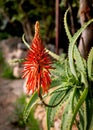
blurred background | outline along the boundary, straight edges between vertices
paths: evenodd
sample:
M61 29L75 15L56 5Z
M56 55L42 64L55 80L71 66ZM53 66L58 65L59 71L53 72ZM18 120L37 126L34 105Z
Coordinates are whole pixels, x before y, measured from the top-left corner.
M26 40L30 45L34 35L34 25L37 20L40 22L40 32L43 42L48 49L60 55L60 54L64 53L67 54L68 48L68 39L65 32L63 20L65 11L69 8L71 8L70 9L67 22L72 35L80 28L81 24L80 18L81 16L80 14L85 14L84 19L87 11L91 17L92 13L88 12L86 7L91 5L92 7L93 1L84 0L77 1L79 0L0 0L0 130L46 130L45 119L45 111L44 106L41 105L43 104L39 104L33 109L33 113L30 114L29 118L27 123L25 124L23 120L23 113L24 107L29 98L28 96L24 94L23 88L24 84L24 80L21 77L22 66L20 62L15 62L17 63L12 62L13 60L18 59L23 59L25 56L27 51L27 47L23 44L22 37L23 33L25 36ZM55 126L50 130L59 130L59 125L60 121L57 119L55 122ZM83 2L84 3L86 4L84 6L80 8L80 4L81 6ZM85 10L84 10L80 13L80 12L85 6ZM89 16L88 19L86 20L89 20Z

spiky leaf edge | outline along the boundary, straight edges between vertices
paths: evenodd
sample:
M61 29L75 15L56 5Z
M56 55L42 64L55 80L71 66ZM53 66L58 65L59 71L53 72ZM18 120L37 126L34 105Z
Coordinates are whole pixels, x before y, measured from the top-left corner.
M93 19L92 19L86 23L76 32L72 38L72 40L70 42L68 51L69 63L72 74L74 75L76 79L78 79L77 76L75 65L73 57L74 57L74 46L76 42L76 41L81 34L88 25L93 22Z
M91 77L92 73L92 69L93 65L92 67L93 57L93 47L92 47L89 53L88 59L87 62L88 74L88 76L91 82L92 79L92 75Z
M49 105L53 105L56 104L60 101L61 102L58 104L62 104L65 100L70 90L67 90L63 91L62 93L62 91L54 94L52 95L50 101L49 100ZM54 108L47 108L47 110L46 115L47 113L46 118L47 126L47 130L50 130L51 124L51 119L53 120L53 118L51 118L51 115L52 111L55 109L56 109L56 107ZM64 98L65 98L65 99L64 100Z
M88 92L88 88L85 88L80 97L75 108L74 107L74 112L72 117L70 121L69 129L67 130L71 130L72 128L73 123L75 119L76 115L79 110L79 109L85 100L87 96Z
M81 74L82 80L82 81L85 85L86 87L88 83L87 82L86 77L87 79L86 74L86 69L83 61L85 60L81 57L81 56L79 51L76 46L75 44L74 53L74 57L73 55L74 59L75 57L76 65L79 69L78 69ZM66 33L68 37L70 43L73 43L71 41L73 37L72 37L68 27L67 20L67 16L69 9L65 12L64 19L64 25Z
M69 130L70 121L72 117L73 112L74 108L73 110L74 104L74 97L76 93L76 89L74 86L73 90L72 90L70 95L69 96L67 102L66 100L66 105L64 109L61 121L61 130Z
M37 102L36 102L38 98L38 95L36 91L31 97L24 110L23 116L24 122L26 122L31 111L34 106Z

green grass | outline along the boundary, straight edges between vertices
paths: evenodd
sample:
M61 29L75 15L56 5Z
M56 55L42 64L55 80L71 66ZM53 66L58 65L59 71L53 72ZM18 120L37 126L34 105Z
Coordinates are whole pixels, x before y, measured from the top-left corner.
M6 39L11 35L9 33L5 32L0 32L0 40Z
M15 77L13 75L13 71L11 67L5 62L2 51L1 50L0 48L0 76L2 77L11 79L15 79Z
M13 70L12 69L8 64L4 63L2 69L2 71L1 76L5 78L11 79L15 79L15 77L13 75Z

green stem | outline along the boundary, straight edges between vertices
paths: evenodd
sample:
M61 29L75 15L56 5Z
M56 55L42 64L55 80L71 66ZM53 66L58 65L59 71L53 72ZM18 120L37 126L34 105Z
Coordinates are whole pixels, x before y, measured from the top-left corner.
M59 60L60 56L59 56L56 54L45 48L46 52L48 52L48 54L54 58L54 59Z
M66 95L66 93L65 93L57 104L51 105L50 105L46 103L45 102L43 99L43 98L40 92L39 91L38 95L43 104L47 107L53 108L59 105Z
M25 38L25 34L23 34L22 37L22 39L24 43L27 47L30 51L31 50L30 45L26 42Z

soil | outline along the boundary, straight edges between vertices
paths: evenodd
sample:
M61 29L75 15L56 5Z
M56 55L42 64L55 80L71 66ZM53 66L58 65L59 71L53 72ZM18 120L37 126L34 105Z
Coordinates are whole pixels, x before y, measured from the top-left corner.
M23 88L24 80L20 79L12 80L8 79L0 78L0 130L28 130L24 128L20 128L16 125L14 125L11 121L13 114L13 112L15 109L14 105L16 100L18 99L23 92ZM47 130L46 124L45 121L46 123L46 118L45 107L39 104L38 104L36 109L35 110L35 118L39 120L41 129L43 130ZM54 123L54 127L51 128L51 130L60 130L60 120L57 118ZM73 130L77 130L75 126L73 126Z
M25 130L25 128L21 129L23 128L20 128L12 123L11 120L13 118L12 115L13 117L13 112L15 109L14 104L18 97L20 97L20 96L23 92L23 85L24 81L22 79L12 80L8 79L0 78L0 130ZM38 104L36 109L35 112L35 118L39 120L41 129L43 130L47 130L45 121L46 123L46 118L45 107L39 104ZM51 130L59 130L59 120L57 120L56 123L58 125L55 125L55 128L51 128Z
M21 94L22 93L23 93L22 87L23 83L23 80L12 80L0 78L0 130L23 130L12 125L11 120L14 109L14 104L16 100Z

